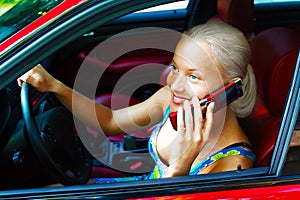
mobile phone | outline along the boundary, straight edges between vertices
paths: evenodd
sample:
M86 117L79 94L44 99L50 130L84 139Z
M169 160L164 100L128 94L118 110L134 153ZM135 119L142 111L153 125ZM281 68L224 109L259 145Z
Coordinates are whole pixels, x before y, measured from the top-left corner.
M236 79L232 82L220 88L214 92L206 96L202 99L199 102L202 109L203 118L204 117L205 117L207 105L211 102L215 102L215 107L214 112L215 112L221 109L227 105L231 103L243 95L242 84L242 82L240 78ZM172 125L175 130L177 130L177 111L175 111L170 113L169 117Z

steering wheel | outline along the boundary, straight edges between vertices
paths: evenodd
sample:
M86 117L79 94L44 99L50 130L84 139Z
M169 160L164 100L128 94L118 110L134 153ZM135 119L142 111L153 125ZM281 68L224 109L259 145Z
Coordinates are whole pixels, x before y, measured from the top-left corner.
M78 136L74 135L73 126L72 114L63 107L58 107L48 111L37 118L34 118L30 98L30 93L33 89L32 86L24 82L21 89L21 106L30 145L31 145L33 150L41 164L55 181L64 185L72 185L83 184L88 181L92 171L92 158L82 144ZM58 124L59 128L56 127Z

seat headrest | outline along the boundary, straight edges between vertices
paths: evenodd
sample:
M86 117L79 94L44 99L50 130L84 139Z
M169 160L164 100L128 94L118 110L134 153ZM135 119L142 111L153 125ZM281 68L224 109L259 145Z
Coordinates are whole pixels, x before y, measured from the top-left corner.
M253 33L254 27L254 5L253 0L218 0L217 9L218 14L214 17L209 20L210 21L215 21L220 20L237 28L240 30L247 36Z
M292 29L284 27L274 27L261 32L255 37L251 43L252 53L251 63L255 73L257 81L257 89L258 93L263 99L270 112L275 116L281 116L283 110L291 80L295 66L300 46L300 41L299 34Z

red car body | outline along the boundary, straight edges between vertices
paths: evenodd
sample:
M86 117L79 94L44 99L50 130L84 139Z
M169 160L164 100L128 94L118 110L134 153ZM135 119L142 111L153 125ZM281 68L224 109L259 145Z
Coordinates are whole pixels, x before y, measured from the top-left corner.
M25 27L5 41L1 43L0 50L1 52L5 52L6 49L14 45L19 42L22 42L22 40L37 31L40 27L44 26L53 20L54 20L59 16L64 13L80 4L81 3L85 1L81 0L67 0L65 1L64 1L56 7L48 12L47 13L31 23L31 24Z

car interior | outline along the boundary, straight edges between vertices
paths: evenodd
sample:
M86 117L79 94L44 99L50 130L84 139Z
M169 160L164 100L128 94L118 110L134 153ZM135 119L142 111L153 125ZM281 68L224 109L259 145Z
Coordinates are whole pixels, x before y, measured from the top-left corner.
M167 28L171 28L181 32L198 23L208 23L219 21L227 23L241 30L248 39L252 50L251 64L255 73L257 84L257 96L255 108L250 116L239 120L240 124L250 140L257 157L256 167L266 167L270 164L290 86L299 53L300 43L300 24L292 24L269 27L255 25L255 16L260 16L254 9L253 0L214 0L214 8L204 14L199 12L201 5L192 5L197 12L190 15L187 21L177 20L173 23L169 23ZM93 51L96 46L110 36L131 28L139 28L142 24L137 23L127 26L125 21L133 15L126 15L98 28L68 44L45 59L42 64L50 73L70 87L74 85L77 74L84 61L92 70L105 69L100 80L93 74L88 74L80 80L82 84L82 93L87 94L85 90L89 90L96 81L98 84L95 90L96 95L91 97L96 101L114 109L121 108L138 103L148 98L161 87L166 86L166 78L170 70L168 65L171 61L173 54L169 51L147 48L134 50L119 57L109 64ZM0 159L5 160L7 164L0 166L0 176L4 177L0 183L0 188L9 189L22 188L25 184L28 188L57 182L47 175L39 164L35 164L39 158L27 156L34 151L29 145L25 146L27 138L23 135L24 127L19 104L20 98L20 89L15 81L9 85L5 95L8 99L1 98L2 105L9 104L11 106L4 106L7 110L0 112L10 116L0 116L7 124L4 131L0 129L1 137L0 146L1 150ZM101 159L86 156L85 151L78 150L85 167L92 169L86 176L91 177L122 177L142 174L146 171L151 171L155 164L147 154L148 138L144 136L152 131L154 127L139 132L108 137L109 142L102 142L100 133L82 124L82 128L88 135L89 148ZM70 132L76 136L75 130L66 130L66 123L71 124L69 114L64 111L52 109L62 106L52 94L42 94L36 91L29 91L28 97L34 105L32 112L41 117L37 119L39 128L51 132L46 122L62 127L59 132ZM56 150L46 132L44 141L58 163L73 153L68 152L64 155L59 155L61 151ZM133 73L128 79L128 88L115 87L124 75L136 68L142 66L142 73ZM142 79L145 75L158 78L152 82L141 86L137 80ZM143 39L149 37L161 37L162 33L154 33L148 32L145 36L137 35ZM127 166L127 172L123 172L110 167L117 164ZM64 148L66 138L61 138L59 149ZM146 26L159 25L159 22L146 22ZM166 42L175 43L179 38L169 38ZM175 17L185 16L186 14L179 11ZM146 13L134 13L143 19ZM115 43L122 43L122 38L116 38ZM127 152L139 153L133 156ZM65 136L73 141L72 136ZM77 146L76 141L70 145ZM71 162L64 165L71 165L75 162ZM76 161L79 157L73 157ZM99 162L105 160L105 164ZM45 177L42 181L39 177ZM20 145L22 150L18 150ZM27 160L22 158L31 158ZM174 28L175 24L178 28Z

